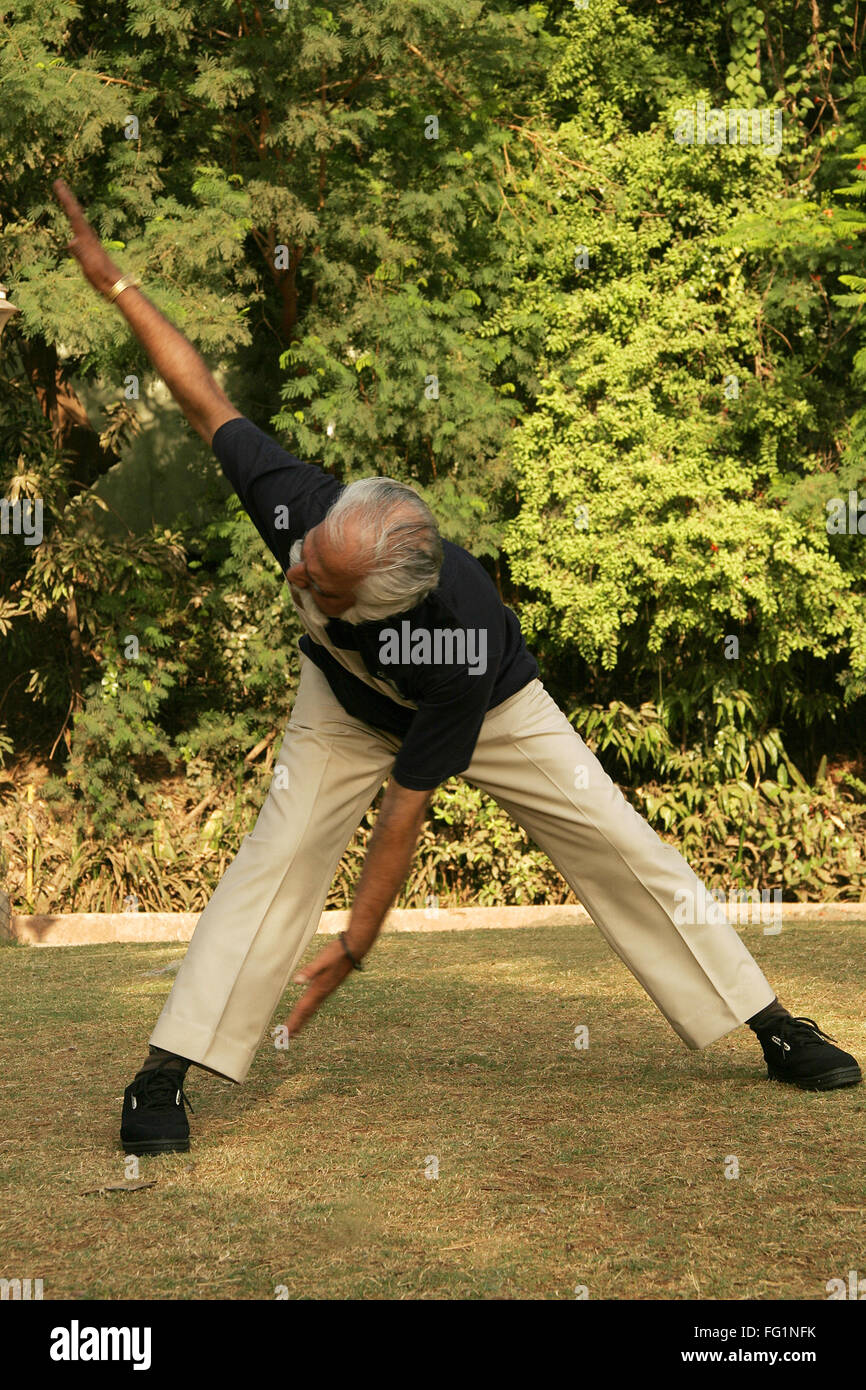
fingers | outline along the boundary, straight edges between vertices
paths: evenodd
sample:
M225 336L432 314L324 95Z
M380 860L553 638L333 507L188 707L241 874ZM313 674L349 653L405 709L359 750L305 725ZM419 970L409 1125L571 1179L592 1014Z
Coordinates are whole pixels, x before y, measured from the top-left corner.
M296 1034L319 1008L322 1003L339 985L346 977L352 967L340 950L335 956L333 948L327 948L318 957L294 976L294 982L309 985L287 1020L287 1029L289 1036Z
M290 1037L296 1034L317 1011L324 1000L336 986L337 981L312 985L305 992L292 1011L287 1022L287 1031Z
M297 972L293 978L295 983L305 984L313 980L323 972L328 970L343 959L342 949L332 946L328 946L311 962Z
M89 225L84 215L83 210L71 190L62 178L57 178L53 184L53 189L58 200L66 213L74 232L78 234L90 230Z
M296 1035L316 1011L324 996L320 994L314 994L308 990L292 1011L287 1022L287 1032L290 1037Z
M297 972L293 978L295 983L302 984L308 984L321 970L323 965L313 962L312 964Z

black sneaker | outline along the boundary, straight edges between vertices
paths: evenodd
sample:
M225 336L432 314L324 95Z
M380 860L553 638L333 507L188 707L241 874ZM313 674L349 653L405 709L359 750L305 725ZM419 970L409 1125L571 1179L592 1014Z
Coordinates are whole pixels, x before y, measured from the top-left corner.
M170 1068L160 1067L137 1076L125 1090L120 1135L122 1147L127 1154L141 1155L188 1151L190 1147L189 1136L189 1125L184 1108L184 1102L193 1108L183 1090L183 1078Z
M833 1041L810 1018L788 1016L773 1019L757 1032L767 1064L769 1079L793 1084L805 1090L826 1090L855 1085L862 1081L861 1069L853 1056L832 1045Z

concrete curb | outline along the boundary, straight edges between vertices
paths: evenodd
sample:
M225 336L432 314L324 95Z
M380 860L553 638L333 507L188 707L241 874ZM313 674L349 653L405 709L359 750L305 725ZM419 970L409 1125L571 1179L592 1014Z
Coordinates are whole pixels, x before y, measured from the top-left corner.
M30 916L12 913L6 927L0 920L0 938L37 946L159 942L168 944L189 942L200 913L91 913ZM553 905L548 906L422 909L393 909L385 921L383 932L428 932L558 926L579 926L592 924L588 913L578 905ZM778 909L782 924L800 921L843 922L866 920L866 901L862 902L766 904L767 909ZM742 904L738 920L738 905L725 904L726 918L734 924L761 924L761 904ZM348 927L350 912L330 910L321 915L318 932L332 935ZM769 910L763 921L768 923L766 935L778 928L778 920L769 925Z

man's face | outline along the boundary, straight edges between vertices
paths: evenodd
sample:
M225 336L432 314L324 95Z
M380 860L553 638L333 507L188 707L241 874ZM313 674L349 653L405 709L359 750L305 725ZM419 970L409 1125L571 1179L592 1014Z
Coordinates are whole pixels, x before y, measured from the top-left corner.
M292 559L299 550L297 561L284 572L297 604L308 611L310 598L321 614L328 618L343 616L355 606L355 589L363 576L351 562L351 543L346 546L350 558L340 555L330 543L322 522L305 534L303 540L292 547Z

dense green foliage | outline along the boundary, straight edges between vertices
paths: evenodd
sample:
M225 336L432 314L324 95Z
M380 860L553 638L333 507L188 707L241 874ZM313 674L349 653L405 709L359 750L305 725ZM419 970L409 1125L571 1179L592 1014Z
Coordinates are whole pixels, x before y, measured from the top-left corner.
M475 0L271 5L130 0L121 8L53 1L9 5L0 21L0 277L21 309L0 343L0 496L43 498L45 539L38 547L0 536L0 758L19 770L25 754L51 768L43 799L70 822L74 853L59 839L42 904L114 903L136 882L150 906L201 903L263 793L254 771L287 717L296 684L296 624L272 561L202 446L189 470L212 520L196 522L181 509L168 530L134 504L119 518L111 490L149 418L125 384L154 375L118 314L95 296L64 252L65 228L49 186L62 173L121 262L207 357L238 406L297 453L349 480L372 472L404 478L425 494L447 535L480 556L520 618L547 685L643 812L715 883L780 885L791 895L863 896L866 868L860 855L866 788L858 738L866 705L866 445L863 233L866 228L866 97L861 28L854 1L805 6L599 0L518 7ZM445 897L554 897L558 881L504 817L453 786L440 791L404 902ZM682 143L683 114L702 104L781 119L781 143ZM24 813L7 791L9 882L20 899ZM829 521L859 488L862 529ZM191 432L162 407L168 456ZM362 828L335 893L347 898Z

